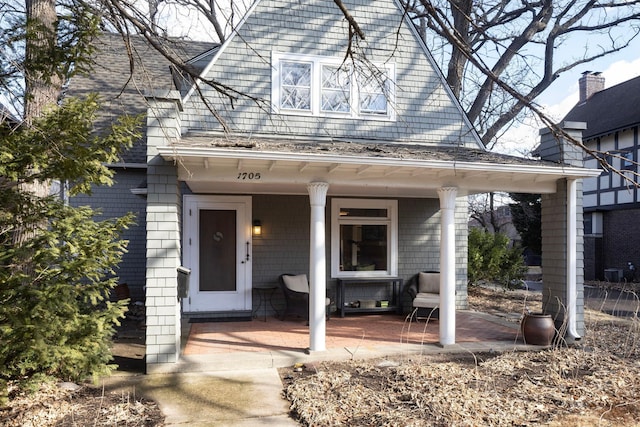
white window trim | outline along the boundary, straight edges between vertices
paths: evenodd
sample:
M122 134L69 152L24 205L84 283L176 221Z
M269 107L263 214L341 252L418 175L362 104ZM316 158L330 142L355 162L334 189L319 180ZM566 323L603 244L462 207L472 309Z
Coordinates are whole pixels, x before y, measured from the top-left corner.
M353 277L396 277L398 273L398 205L397 200L381 199L350 199L334 198L331 202L331 272L332 278ZM348 222L363 224L369 223L374 224L387 224L387 239L388 245L387 262L388 270L384 271L340 271L340 224ZM347 220L341 220L339 213L342 208L354 208L387 209L388 215L387 219L381 218L355 218Z
M321 66L326 65L339 66L343 64L343 58L308 55L288 54L276 52L272 52L272 70L271 99L272 111L277 114L305 116L331 117L363 120L396 121L395 104L395 65L389 63L381 64L373 63L372 65L384 71L390 83L387 89L387 114L369 113L359 113L360 104L355 73L352 77L350 102L352 107L349 112L342 112L322 111L321 106L321 81L322 77ZM312 63L311 78L311 110L300 110L280 108L280 61Z

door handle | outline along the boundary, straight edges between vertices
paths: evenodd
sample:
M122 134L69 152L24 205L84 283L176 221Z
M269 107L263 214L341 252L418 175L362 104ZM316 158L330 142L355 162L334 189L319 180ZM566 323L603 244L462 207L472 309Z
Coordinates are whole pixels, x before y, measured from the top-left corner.
M242 261L242 263L249 262L250 258L250 243L248 240L246 243L246 253L245 260Z

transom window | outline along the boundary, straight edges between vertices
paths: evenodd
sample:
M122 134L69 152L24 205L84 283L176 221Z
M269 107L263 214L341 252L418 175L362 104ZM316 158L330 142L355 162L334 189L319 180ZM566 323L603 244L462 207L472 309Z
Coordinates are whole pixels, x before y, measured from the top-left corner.
M283 114L330 116L340 116L348 118L357 118L387 120L395 119L391 105L394 93L392 84L394 69L392 65L379 66L369 65L358 70L338 58L294 55L273 53L272 95L274 111Z
M397 200L357 199L332 199L332 226L331 243L332 277L383 276L397 276Z

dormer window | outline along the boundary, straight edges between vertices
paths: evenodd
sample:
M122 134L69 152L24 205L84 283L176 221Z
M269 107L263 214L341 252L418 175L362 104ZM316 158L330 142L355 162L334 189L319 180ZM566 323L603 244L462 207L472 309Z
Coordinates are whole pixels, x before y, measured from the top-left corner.
M356 69L339 58L273 53L272 58L273 71L272 76L272 89L273 111L280 114L324 116L381 120L394 120L395 116L390 106L393 100L393 87L394 69L393 65L360 64L362 69Z
M280 107L284 109L306 111L310 111L311 105L311 78L312 64L303 62L282 61L280 64L281 69L280 78L281 85L280 100Z
M321 110L325 112L335 112L348 113L350 109L351 90L350 71L349 67L342 67L331 65L321 65L322 74L321 97Z

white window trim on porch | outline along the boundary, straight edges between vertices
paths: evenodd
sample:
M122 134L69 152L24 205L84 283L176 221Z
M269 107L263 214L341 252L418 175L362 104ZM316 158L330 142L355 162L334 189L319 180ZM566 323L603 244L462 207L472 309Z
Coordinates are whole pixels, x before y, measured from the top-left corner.
M331 272L332 278L369 276L394 277L398 275L398 215L397 210L398 202L394 199L357 199L335 198L331 202ZM340 271L340 225L343 223L363 223L364 219L354 220L343 220L340 216L340 210L343 208L355 208L386 209L388 213L386 218L372 218L365 222L368 224L384 224L388 226L387 235L387 240L388 244L387 251L387 270L381 271Z

